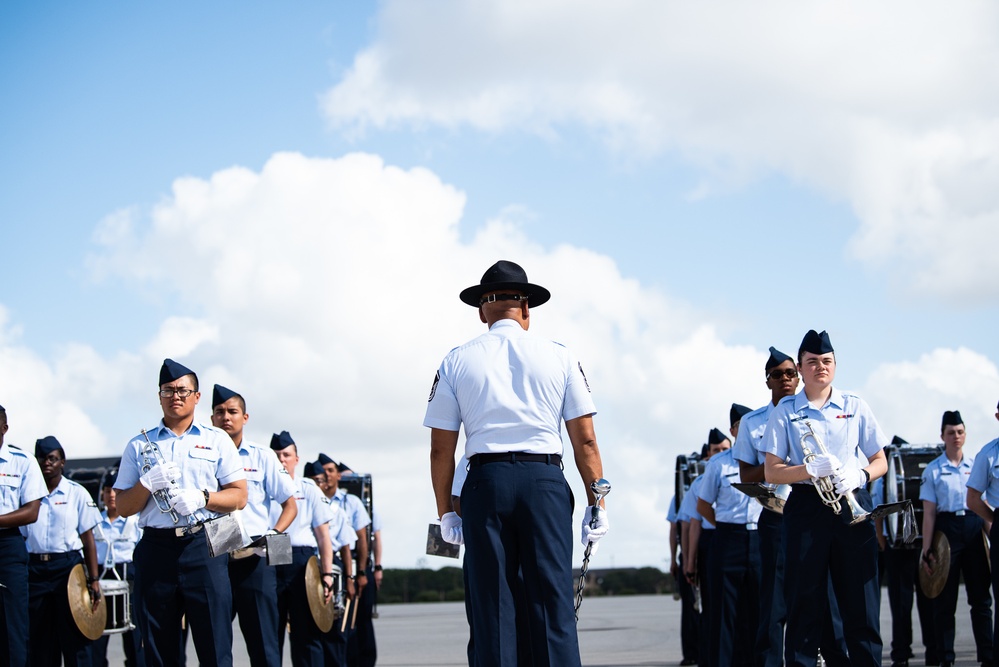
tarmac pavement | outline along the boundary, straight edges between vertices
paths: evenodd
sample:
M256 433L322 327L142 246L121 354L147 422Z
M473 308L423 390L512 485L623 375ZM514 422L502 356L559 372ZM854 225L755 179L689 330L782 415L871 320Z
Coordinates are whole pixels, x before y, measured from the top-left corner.
M681 603L670 596L625 596L615 597L585 598L580 609L579 632L582 664L588 667L644 667L677 665L681 658L679 632ZM456 667L468 664L465 652L468 635L463 603L440 603L379 605L375 628L379 652L378 665L385 667ZM957 666L976 666L974 641L971 634L967 603L962 587L958 604L957 633ZM882 595L881 632L885 642L884 664L889 665L891 615L888 608L887 595ZM237 622L234 626L234 666L248 667L249 663ZM922 665L923 650L918 619L913 611L913 623L915 660L909 661L912 666ZM124 665L120 638L112 637L109 650L109 665ZM190 665L197 665L193 642L189 642L188 658ZM291 665L286 642L285 665Z

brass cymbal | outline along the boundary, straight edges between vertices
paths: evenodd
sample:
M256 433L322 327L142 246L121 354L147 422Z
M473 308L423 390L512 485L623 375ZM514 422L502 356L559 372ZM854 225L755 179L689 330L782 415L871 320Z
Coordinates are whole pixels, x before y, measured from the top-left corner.
M320 565L317 557L313 555L307 562L305 570L305 585L309 607L316 626L324 633L329 632L333 625L335 614L335 607L332 600L326 601L323 589Z
M919 567L919 584L925 595L929 598L936 598L942 591L948 579L950 563L950 551L949 540L942 532L936 531L933 536L929 552L933 560L933 568L931 573L927 573L923 562Z
M87 587L87 580L83 564L78 564L71 569L67 584L67 592L69 605L73 619L81 633L88 639L95 640L101 637L106 626L107 612L106 602L103 595L95 611L92 607L90 594Z

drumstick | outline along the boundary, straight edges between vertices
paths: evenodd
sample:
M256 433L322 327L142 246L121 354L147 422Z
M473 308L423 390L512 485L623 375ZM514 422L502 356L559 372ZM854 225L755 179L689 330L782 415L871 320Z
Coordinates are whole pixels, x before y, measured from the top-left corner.
M351 629L355 628L357 612L359 607L359 604L355 604L354 607L352 615L351 625Z
M345 632L348 614L349 613L352 599L348 597L345 607L341 625L341 633Z

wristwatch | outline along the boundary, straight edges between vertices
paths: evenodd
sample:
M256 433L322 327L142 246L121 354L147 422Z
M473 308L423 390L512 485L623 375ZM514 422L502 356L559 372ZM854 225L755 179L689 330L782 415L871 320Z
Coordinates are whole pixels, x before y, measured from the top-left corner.
M378 564L377 563L374 567L374 571L378 572L383 570L383 569L382 565Z

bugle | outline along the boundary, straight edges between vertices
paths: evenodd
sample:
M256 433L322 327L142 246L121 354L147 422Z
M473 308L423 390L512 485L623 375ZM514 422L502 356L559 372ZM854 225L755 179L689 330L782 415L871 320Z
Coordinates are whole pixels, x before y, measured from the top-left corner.
M868 518L870 513L863 508L856 499L852 489L842 494L836 493L834 475L815 478L814 485L823 503L831 508L837 516L842 513L841 499L845 499L850 516L849 524L853 525L861 522ZM804 463L810 463L820 454L829 454L825 446L813 429L810 421L806 420L805 425L809 431L802 434L799 441ZM814 441L818 452L812 449L808 444L809 439Z

